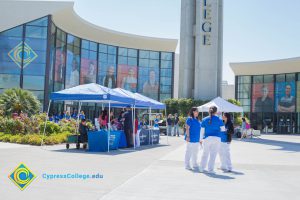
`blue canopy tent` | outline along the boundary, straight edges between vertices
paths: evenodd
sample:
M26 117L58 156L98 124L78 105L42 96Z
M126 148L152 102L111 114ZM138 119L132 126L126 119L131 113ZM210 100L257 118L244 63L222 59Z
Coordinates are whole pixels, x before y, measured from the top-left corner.
M50 107L52 101L75 101L79 102L79 106L78 113L80 112L82 102L92 102L107 103L109 106L109 125L110 123L110 112L111 104L134 104L134 99L128 96L118 92L106 87L93 83L89 84L81 85L66 89L56 92L51 93L50 99L48 107L47 116L49 115L49 111ZM41 146L42 145L43 145L46 127L46 125L47 117L46 119L44 129L43 137ZM109 147L110 129L108 129L108 150L109 152ZM79 119L79 115L77 121L78 124Z
M164 109L165 111L165 116L166 114L166 105L160 102L150 98L138 93L134 93L124 89L120 88L116 88L112 90L116 91L114 92L120 93L125 95L129 98L133 98L134 99L134 103L132 106L134 107L133 112L133 121L135 121L135 110L136 108L143 109L150 109L150 116L151 114L151 110L154 109ZM129 105L130 104L113 104L113 107L125 107ZM167 136L167 144L168 142L168 134ZM151 124L151 121L150 122ZM135 127L134 128L135 130ZM135 138L135 135L134 136Z

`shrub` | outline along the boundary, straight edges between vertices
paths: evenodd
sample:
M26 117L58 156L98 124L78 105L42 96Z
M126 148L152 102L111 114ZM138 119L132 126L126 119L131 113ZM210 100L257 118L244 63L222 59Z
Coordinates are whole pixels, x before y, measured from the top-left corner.
M11 116L15 112L19 114L23 113L21 112L26 113L30 116L39 112L41 105L41 104L34 94L32 92L18 88L14 88L12 89L8 89L3 92L4 93L0 95L0 106L3 111L5 111L5 115L7 116Z
M61 127L57 124L53 122L47 121L46 123L46 127L45 134L48 135L49 135L61 132ZM45 122L41 122L39 128L41 133L43 133L45 124Z

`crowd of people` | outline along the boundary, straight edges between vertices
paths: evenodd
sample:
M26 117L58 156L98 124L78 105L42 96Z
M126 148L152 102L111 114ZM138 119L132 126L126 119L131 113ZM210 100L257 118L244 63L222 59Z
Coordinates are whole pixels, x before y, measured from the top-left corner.
M81 111L79 115L78 114L77 110L74 110L70 115L70 112L65 110L64 111L59 114L59 113L50 114L49 117L49 121L53 121L53 122L57 123L61 120L66 119L66 120L70 120L72 119L77 120L79 116L79 120L86 119L84 111Z
M232 172L232 166L230 152L230 145L234 131L233 124L231 120L231 115L228 113L224 113L221 120L217 115L217 107L213 106L209 110L209 116L204 118L201 122L198 119L199 110L195 107L192 108L186 121L186 132L185 139L187 143L186 151L185 156L185 168L189 170L193 169L202 172L206 169L210 173L215 173L214 168L216 156L219 154L221 162L221 168L223 171ZM199 165L197 160L200 147L202 147L203 151L201 160Z

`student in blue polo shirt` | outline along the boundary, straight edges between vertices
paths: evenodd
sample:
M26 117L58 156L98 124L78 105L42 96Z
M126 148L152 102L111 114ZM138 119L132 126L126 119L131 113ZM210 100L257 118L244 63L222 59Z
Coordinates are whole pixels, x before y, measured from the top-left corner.
M193 107L190 112L190 116L189 117L186 121L186 139L187 144L185 156L185 168L189 170L191 170L190 161L192 161L192 165L193 169L198 169L199 167L197 163L197 159L199 150L200 140L200 133L201 125L198 119L198 115L199 113L197 108Z
M233 132L234 134L234 129L233 124L231 120L231 116L229 112L228 114L227 112L223 114L222 118L224 122L226 131L221 133L221 145L219 150L219 154L221 162L221 169L226 172L231 172L232 170L232 165L230 153L230 145L232 138Z
M207 165L207 160L208 162L208 172L211 173L215 173L214 170L215 160L221 143L220 134L223 131L225 131L225 127L222 120L217 116L216 117L217 110L217 106L213 106L209 108L209 116L203 119L201 126L200 141L201 144L203 144L203 152L201 161L200 166L200 170L201 172L205 169ZM208 160L209 157L209 162Z

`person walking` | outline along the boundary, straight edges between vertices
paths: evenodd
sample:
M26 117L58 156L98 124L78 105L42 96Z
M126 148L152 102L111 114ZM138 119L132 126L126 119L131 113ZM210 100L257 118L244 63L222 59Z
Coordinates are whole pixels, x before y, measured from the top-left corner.
M200 131L201 125L199 121L198 120L198 115L199 113L197 108L193 107L190 111L189 117L186 121L186 137L185 139L187 143L185 157L185 168L189 170L193 169L195 170L199 169L199 165L197 163L198 151L199 153ZM191 160L192 162L192 167L194 168L191 168L190 163Z
M177 135L178 138L179 136L179 118L177 113L175 113L174 118L174 124L173 133L175 137Z
M203 119L201 126L200 141L201 144L203 144L203 152L201 161L200 166L200 172L203 172L207 165L207 160L208 162L208 173L215 173L214 169L215 161L217 154L219 150L220 142L221 144L220 133L221 131L225 131L225 127L223 122L217 115L216 117L217 110L217 106L213 106L209 108L209 116ZM209 157L209 162L208 160Z
M167 134L168 136L172 136L172 124L173 124L172 120L172 116L173 115L169 114L167 120Z
M224 132L222 132L221 139L221 143L219 151L219 154L221 162L221 168L223 171L230 172L232 171L232 165L230 151L230 144L232 140L232 134L234 133L234 129L233 124L231 120L231 116L230 113L224 113L222 117L222 118L224 122L226 131Z

